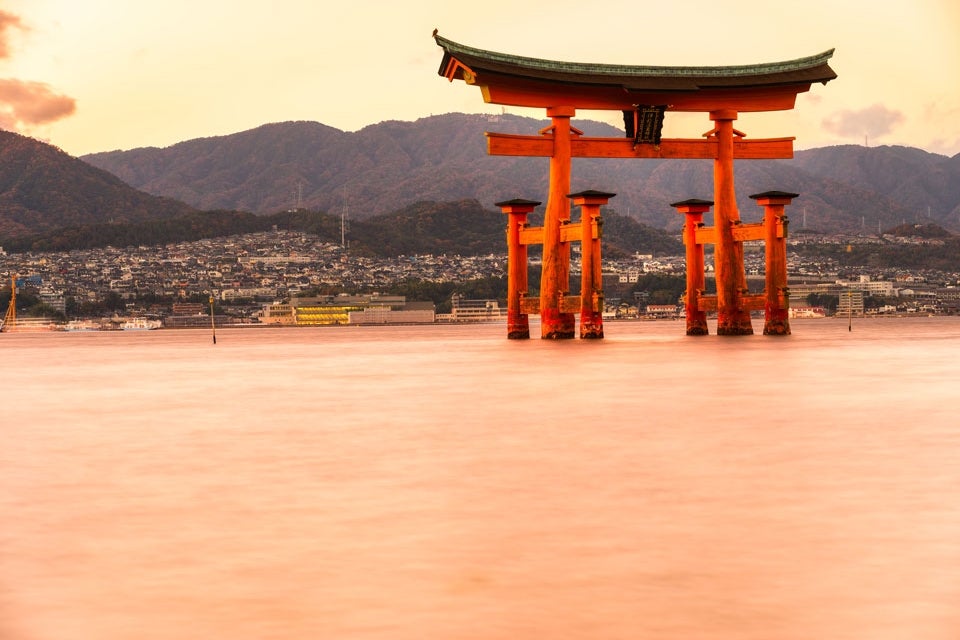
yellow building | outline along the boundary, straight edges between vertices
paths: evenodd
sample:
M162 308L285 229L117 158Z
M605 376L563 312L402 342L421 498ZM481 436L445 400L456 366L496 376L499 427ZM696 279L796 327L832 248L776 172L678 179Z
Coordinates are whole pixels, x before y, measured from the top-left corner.
M296 326L341 325L349 324L349 313L364 309L358 305L305 305L294 307L293 313Z
M358 324L417 323L434 322L433 303L407 303L404 296L375 294L354 295L320 296L304 298L293 298L289 303L265 305L259 314L260 322L264 324L300 326L312 326Z

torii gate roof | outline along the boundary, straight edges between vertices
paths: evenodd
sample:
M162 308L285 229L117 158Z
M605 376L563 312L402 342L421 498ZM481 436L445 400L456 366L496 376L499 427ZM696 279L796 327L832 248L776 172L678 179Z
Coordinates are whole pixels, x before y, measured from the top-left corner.
M494 52L466 46L441 37L434 30L433 37L444 53L438 74L451 80L460 79L481 89L485 102L505 105L548 108L562 106L595 110L630 110L639 105L659 105L675 111L710 111L724 109L743 111L765 111L793 109L797 93L809 90L811 84L817 82L825 84L838 76L827 63L835 50L789 61L736 66L710 66L696 67L619 65L555 61Z

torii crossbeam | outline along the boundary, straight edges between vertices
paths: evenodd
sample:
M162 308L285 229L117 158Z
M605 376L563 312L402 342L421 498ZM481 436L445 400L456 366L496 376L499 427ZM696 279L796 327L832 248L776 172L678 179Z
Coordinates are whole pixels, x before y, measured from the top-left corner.
M808 90L813 82L825 83L837 77L828 64L834 50L790 61L738 66L698 67L634 66L564 62L517 56L468 47L439 36L435 30L432 36L444 52L438 75L480 87L485 103L544 108L552 124L535 136L487 133L489 155L550 157L550 184L542 233L543 263L538 310L543 338L574 338L574 316L561 304L569 285L569 247L561 233L561 226L569 222L571 158L575 157L612 158L714 159L715 270L717 287L717 333L723 335L752 334L741 240L735 237L734 229L740 222L734 186L734 159L772 159L793 157L793 137L749 140L732 126L739 113L793 109L797 94ZM589 138L569 123L577 109L622 111L627 135L623 138ZM714 126L700 139L660 139L663 118L666 111L707 113Z

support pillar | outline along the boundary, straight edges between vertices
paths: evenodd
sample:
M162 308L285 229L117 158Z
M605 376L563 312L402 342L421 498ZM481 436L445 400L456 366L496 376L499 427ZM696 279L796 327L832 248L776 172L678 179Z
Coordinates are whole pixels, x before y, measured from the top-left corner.
M580 339L600 339L604 338L602 316L604 301L602 282L601 249L602 223L600 208L617 194L590 190L569 194L574 205L581 207L581 238Z
M753 331L748 311L741 302L741 298L747 291L746 278L744 269L742 243L735 241L733 235L733 226L741 223L736 202L734 179L733 122L737 116L737 110L725 109L710 112L710 118L716 123L713 132L718 142L718 155L714 163L714 197L716 202L714 213L716 233L715 256L715 272L717 289L718 335L752 335Z
M547 339L569 339L575 337L575 320L573 313L560 313L560 298L569 289L569 245L560 241L560 225L569 220L570 210L569 199L572 151L570 119L576 114L573 107L549 107L546 114L552 119L553 153L550 159L549 190L543 226L543 251L540 293L541 337Z
M670 204L685 216L683 239L686 249L686 290L684 296L687 335L709 335L706 312L699 309L700 295L705 288L704 247L696 240L696 229L702 225L703 214L707 212L714 203L710 201L695 199L691 199Z
M765 286L766 290L764 335L790 335L789 314L789 299L786 256L786 243L788 220L783 209L800 194L777 191L769 191L748 196L756 200L758 205L764 207L765 255Z
M506 236L508 253L507 286L507 311L508 339L529 339L528 314L521 313L520 300L522 295L526 295L528 288L528 269L527 246L520 242L520 230L526 226L527 215L542 202L522 199L514 199L495 203L508 217Z

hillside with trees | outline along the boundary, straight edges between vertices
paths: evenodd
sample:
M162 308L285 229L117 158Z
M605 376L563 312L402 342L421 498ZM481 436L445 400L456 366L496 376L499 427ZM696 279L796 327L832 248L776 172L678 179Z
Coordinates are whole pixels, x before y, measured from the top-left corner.
M149 148L91 154L82 159L114 173L138 189L178 199L202 209L242 210L265 214L298 207L335 213L346 211L355 220L393 212L421 201L450 202L473 198L485 206L512 197L546 200L549 164L547 158L493 157L486 153L486 131L535 135L548 121L511 115L443 114L410 122L386 121L349 133L313 121L276 123L225 136L187 141L163 149ZM758 220L761 212L748 194L774 189L801 193L790 214L800 223L800 212L809 227L828 232L884 228L925 217L946 227L960 230L960 155L950 158L907 147L864 147L850 145L798 151L794 160L737 161L738 204L744 221ZM712 163L708 160L577 159L573 159L572 190L596 189L617 193L609 208L654 227L676 230L682 223L669 203L693 197L713 199ZM575 119L573 124L590 136L622 137L623 131L605 123Z
M505 249L505 217L499 210L485 209L476 199L449 203L421 202L401 210L360 221L346 221L338 215L306 210L285 211L264 216L232 211L192 212L180 217L129 224L101 224L67 227L46 233L9 239L4 247L9 251L60 251L101 247L149 246L263 231L275 228L314 234L331 243L340 243L343 238L342 222L347 224L346 238L352 251L361 255L384 257L419 254L480 255L503 253ZM611 257L638 252L675 255L683 251L682 245L674 235L611 212L604 216L605 254Z
M114 175L71 156L52 146L12 132L0 131L0 241L67 227L94 224L136 223L182 215L194 211L193 207L171 199L147 194L132 188Z
M373 254L432 250L468 253L501 243L503 221L493 202L514 197L546 200L549 161L545 158L492 157L486 154L484 131L532 133L545 122L517 116L446 114L411 122L387 121L350 134L312 121L272 124L236 134L188 141L163 149L141 149L84 156L99 169L50 145L17 134L0 132L0 245L10 250L61 250L84 247L145 245L235 234L278 226L320 233L339 242L341 216L347 220L354 248ZM790 208L791 232L874 232L903 224L935 223L950 231L960 230L960 155L949 158L911 148L846 146L800 151L792 161L737 161L737 189L741 218L746 222L760 220L761 210L747 195L776 187L801 193ZM574 159L571 190L595 188L617 193L605 209L605 256L626 252L676 252L676 236L682 221L669 203L687 197L711 198L713 184L710 161L614 160ZM619 136L619 130L599 122L581 121L576 124L590 136ZM386 231L376 221L385 215L390 221Z

